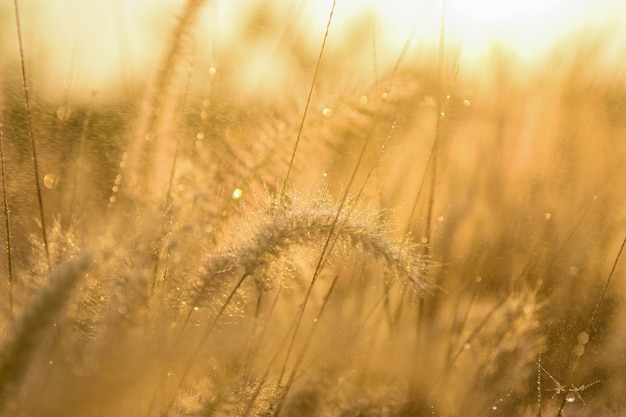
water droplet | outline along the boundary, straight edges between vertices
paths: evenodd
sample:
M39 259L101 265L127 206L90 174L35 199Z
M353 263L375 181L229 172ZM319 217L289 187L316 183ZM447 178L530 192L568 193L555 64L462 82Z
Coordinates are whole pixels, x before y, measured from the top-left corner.
M365 105L367 103L368 99L369 98L365 95L361 95L359 99L359 103L363 105Z
M544 215L544 216L546 220L550 220L551 218L551 214L550 212L546 212Z
M57 110L56 114L58 119L63 122L68 121L71 115L71 110L69 106L60 106Z
M468 350L471 349L471 344L468 342L466 342L463 347L464 350Z
M116 185L112 187L112 191L115 193L117 193L119 190L119 186Z
M425 244L428 243L428 239L427 237L423 237L421 240L421 243Z
M57 184L57 179L55 174L53 173L49 173L44 176L44 183L45 187L49 189L53 189Z
M173 375L173 371L169 371L165 374L169 377Z
M576 396L574 392L570 391L571 392L568 392L566 396L566 400L568 403L572 403L575 402L576 398Z
M118 174L119 175L116 175L115 181L114 181L116 185L120 185L122 181L122 175Z
M477 276L475 279L477 283L480 283L482 281L482 277L481 276Z
M197 133L196 137L198 140L202 140L206 137L205 136L203 132L198 132L200 133Z
M497 405L493 405L495 406L492 406L492 410L495 411L498 409Z
M201 113L200 111L200 116L202 120L206 120L208 117L208 113L206 111L202 111Z
M333 110L332 109L327 107L322 110L322 112L325 117L329 117L332 116L333 112Z
M240 189L238 188L233 191L232 198L236 200L242 197L243 191Z
M328 173L327 172L323 172L323 177L327 177L328 175Z
M444 216L439 216L438 219L439 222L442 222L444 220Z
M152 141L154 138L154 134L151 132L146 132L144 136L144 140L148 142Z
M584 345L580 344L579 344L574 347L573 352L576 356L581 356L584 354L585 350L585 349Z
M217 69L214 67L210 67L209 70L209 74L211 75L215 75L217 73Z
M441 112L441 116L442 118L445 117L445 112Z
M467 99L463 101L463 103L465 107L469 107L471 104L470 100L467 100Z
M589 339L589 335L587 332L583 331L584 332L580 332L577 336L577 340L580 345L585 345L588 343Z
M110 204L111 203L115 203L116 202L116 198L115 196L111 196L109 199Z

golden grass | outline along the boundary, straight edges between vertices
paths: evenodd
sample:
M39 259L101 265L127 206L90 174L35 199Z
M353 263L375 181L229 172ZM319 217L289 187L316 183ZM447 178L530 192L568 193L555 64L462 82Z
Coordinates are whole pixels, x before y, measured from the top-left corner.
M99 416L226 415L345 416L623 415L625 411L623 259L625 215L626 99L623 71L604 59L613 47L611 33L570 35L530 66L502 45L468 68L458 59L462 43L446 38L445 19L436 46L411 36L391 54L377 38L371 14L342 27L340 0L325 27L304 27L302 9L277 2L254 2L229 33L218 23L223 3L187 0L163 38L161 59L134 79L125 78L109 90L90 93L48 84L32 34L21 25L22 47L1 45L8 59L1 66L0 121L6 248L0 317L0 414L10 416ZM206 31L210 21L223 30Z

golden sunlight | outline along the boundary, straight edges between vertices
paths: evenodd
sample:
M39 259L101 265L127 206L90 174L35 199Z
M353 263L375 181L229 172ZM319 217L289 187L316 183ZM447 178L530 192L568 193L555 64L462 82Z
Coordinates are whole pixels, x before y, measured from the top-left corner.
M381 1L371 0L367 2L356 0L351 0L346 8L351 8L353 16L365 9L375 10L379 24L396 44L404 42L411 32L416 41L438 43L439 39L442 17L445 17L445 36L448 41L461 47L462 59L475 59L486 53L495 45L506 48L524 58L534 58L544 52L565 36L580 29L588 28L593 31L610 25L621 27L626 13L626 3L618 0L602 0L598 1L584 0L455 0Z
M439 43L443 16L446 49L454 52L459 63L468 68L492 52L494 45L504 49L521 59L531 61L540 57L573 33L595 35L602 33L612 45L613 60L620 59L626 43L624 19L626 3L619 0L382 0L337 0L328 46L360 42L362 54L371 56L375 45L379 63L392 64L408 40L414 49L436 48ZM66 0L62 2L26 2L22 12L25 28L26 52L46 61L47 72L41 75L50 86L70 83L79 91L106 90L109 84L126 85L154 63L171 22L170 17L182 3L162 0L98 1L87 3L76 0ZM298 2L283 0L243 0L239 2L208 1L203 9L202 18L195 36L199 39L211 39L211 44L231 45L252 57L263 54L247 72L255 72L262 67L273 65L272 71L278 74L290 63L279 64L279 59L270 54L281 47L267 36L258 38L257 44L265 43L265 47L252 50L243 50L241 37L260 10L272 18L267 23L278 40L280 33L301 33L299 48L314 57L326 25L333 0L313 0ZM4 39L13 39L14 29L7 23L0 32ZM0 9L5 15L11 15L8 6L4 5ZM15 49L5 41L3 45L11 52ZM208 56L214 52L197 51Z

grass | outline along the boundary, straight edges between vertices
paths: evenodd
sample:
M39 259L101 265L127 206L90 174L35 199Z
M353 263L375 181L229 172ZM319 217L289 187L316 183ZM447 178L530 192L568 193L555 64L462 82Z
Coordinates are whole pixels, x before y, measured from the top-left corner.
M45 40L27 29L37 10L15 1L4 42L0 100L0 149L6 257L2 260L0 327L0 416L58 416L270 415L277 416L625 416L624 270L625 212L626 96L623 71L609 60L614 40L610 31L575 30L530 64L502 45L469 63L461 58L462 42L451 35L446 11L436 10L434 44L424 41L419 19L401 43L387 43L385 27L375 30L376 18L367 13L350 18L344 2L328 2L321 27L311 27L306 5L267 1L251 2L245 10L230 10L224 3L187 0L175 14L170 30L157 29L161 55L145 66L131 58L132 36L120 3L113 10L121 42L120 79L95 92L84 86L89 72L72 60L65 85L46 64Z

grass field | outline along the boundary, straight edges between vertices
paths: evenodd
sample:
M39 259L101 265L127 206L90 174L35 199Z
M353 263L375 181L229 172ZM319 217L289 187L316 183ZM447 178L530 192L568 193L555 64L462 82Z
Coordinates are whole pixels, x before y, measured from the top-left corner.
M220 1L138 2L66 2L6 2L0 6L0 147L3 207L0 295L0 415L5 416L544 416L626 416L626 315L623 249L626 235L626 85L623 11L584 20L523 51L509 38L473 38L473 30L487 22L454 20L459 10L432 1L409 11L406 25L399 24L404 9L389 5L355 11L345 3L248 0L238 6Z

